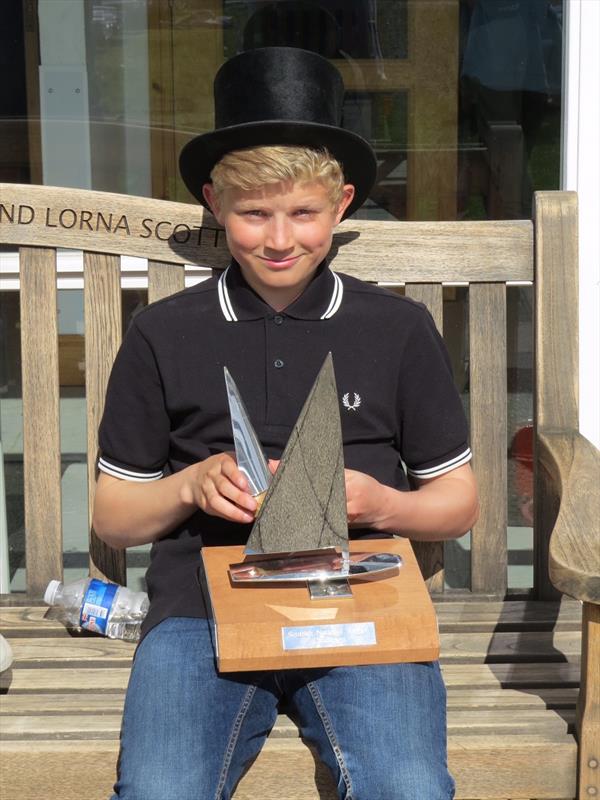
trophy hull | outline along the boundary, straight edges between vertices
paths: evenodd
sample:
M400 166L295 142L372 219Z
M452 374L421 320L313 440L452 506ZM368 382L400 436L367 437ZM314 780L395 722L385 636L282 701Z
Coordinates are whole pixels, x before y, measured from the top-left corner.
M306 583L306 581L319 581L323 582L355 579L371 579L395 573L402 564L400 555L390 553L342 552L332 547L317 550L269 554L247 555L243 562L230 565L229 572L232 583L258 583L285 582Z
M348 576L352 589L352 597L323 599L316 603L311 600L305 583L233 583L229 571L231 566L242 561L245 548L241 546L203 548L202 553L206 576L206 600L211 609L214 626L217 664L221 672L271 670L436 660L439 655L439 641L435 611L408 539L350 540L350 553L396 554L401 560L402 566L367 581Z

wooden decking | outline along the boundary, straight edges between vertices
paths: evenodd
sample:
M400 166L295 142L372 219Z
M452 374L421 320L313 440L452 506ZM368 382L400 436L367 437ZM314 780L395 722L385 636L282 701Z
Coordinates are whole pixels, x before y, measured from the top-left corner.
M448 690L449 760L457 782L457 798L575 798L576 744L573 735L578 688L581 639L581 604L573 600L556 603L518 600L504 602L470 599L445 599L437 603L442 643L442 667ZM0 796L5 800L39 800L57 796L69 800L100 800L108 797L114 778L122 709L133 645L90 635L69 634L59 622L44 618L47 610L41 606L8 606L0 608L0 626L14 649L15 667L2 676L0 743L2 762ZM300 739L295 725L282 713L264 749L237 789L235 800L334 800L330 778Z

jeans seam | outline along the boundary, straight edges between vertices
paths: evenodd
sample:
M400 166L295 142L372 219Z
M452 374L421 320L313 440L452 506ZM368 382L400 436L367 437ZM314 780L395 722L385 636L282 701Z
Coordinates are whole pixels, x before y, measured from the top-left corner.
M308 682L307 687L313 700L315 707L324 726L325 731L340 769L342 778L346 787L346 800L352 800L352 783L349 772L330 717L328 714L317 686L312 682Z
M219 781L215 795L215 800L220 800L222 792L226 782L236 746L239 739L241 728L256 691L256 686L249 686L245 694L236 717L233 724L230 737L224 755L223 764Z

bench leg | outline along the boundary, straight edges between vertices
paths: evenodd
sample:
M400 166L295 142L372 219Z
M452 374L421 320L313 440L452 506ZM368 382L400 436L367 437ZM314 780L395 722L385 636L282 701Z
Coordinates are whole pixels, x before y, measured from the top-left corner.
M578 800L592 800L592 798L600 798L600 606L591 603L583 602L581 685L577 713L577 722L579 749Z

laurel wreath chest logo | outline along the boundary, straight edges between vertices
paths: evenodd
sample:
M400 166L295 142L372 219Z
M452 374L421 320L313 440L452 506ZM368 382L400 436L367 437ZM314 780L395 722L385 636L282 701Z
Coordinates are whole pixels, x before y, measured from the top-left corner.
M346 410L354 412L360 407L361 403L361 398L359 394L355 392L353 395L353 403L350 402L350 393L345 393L342 399L342 403Z

